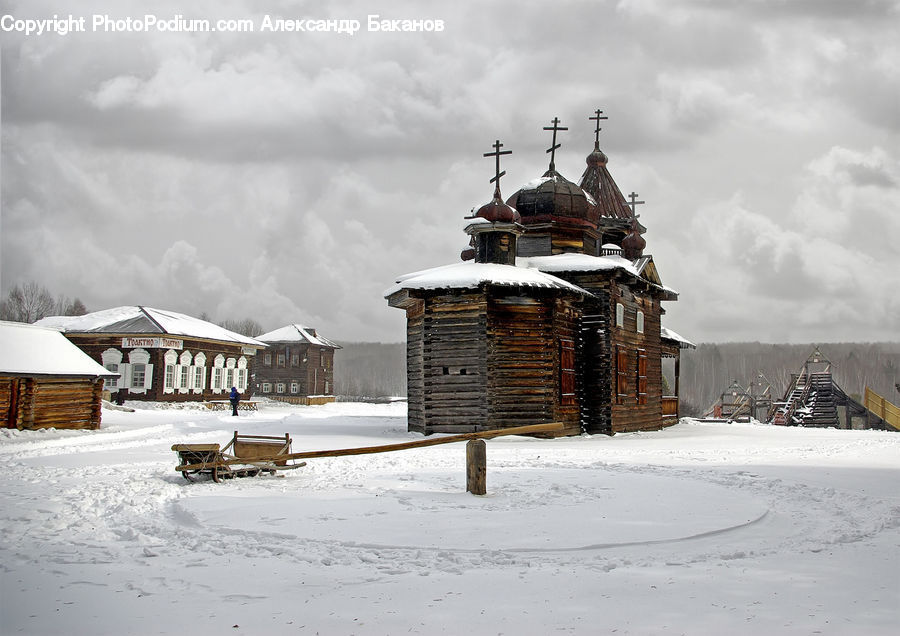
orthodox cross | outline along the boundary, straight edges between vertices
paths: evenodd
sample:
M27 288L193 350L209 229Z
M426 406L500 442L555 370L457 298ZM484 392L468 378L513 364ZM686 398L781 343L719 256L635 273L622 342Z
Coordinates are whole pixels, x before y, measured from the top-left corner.
M496 193L499 197L499 179L507 173L504 171L500 172L500 156L505 155L512 154L512 151L501 151L500 149L503 145L498 138L492 146L495 149L494 152L484 153L484 157L494 156L496 161L495 166L495 176L490 181L490 183L496 183Z
M551 153L550 170L555 170L555 150L562 146L556 143L556 136L558 131L568 130L568 128L558 126L560 120L556 116L552 121L553 127L544 127L543 130L553 130L552 144L551 148L546 150L546 152Z
M633 217L636 217L636 205L645 204L645 202L636 200L638 196L634 191L629 196L631 202L626 202L626 205L629 205L631 209Z
M596 120L595 133L595 148L599 150L599 133L601 129L600 124L600 120L606 120L609 118L607 116L603 115L603 111L599 109L595 111L595 116L589 118L589 120Z

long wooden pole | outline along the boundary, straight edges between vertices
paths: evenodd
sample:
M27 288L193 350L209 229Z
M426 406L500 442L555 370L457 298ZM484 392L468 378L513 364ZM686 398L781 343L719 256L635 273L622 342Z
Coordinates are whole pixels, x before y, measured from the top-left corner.
M501 436L512 435L523 435L539 433L551 433L562 432L565 428L564 423L549 423L453 435L394 444L344 449L339 449L301 452L275 456L268 458L252 458L252 462L283 461L291 460L369 454L398 451L477 439L488 439ZM179 471L201 470L215 466L221 466L251 463L244 459L232 459L211 463L189 464L177 466L174 470Z

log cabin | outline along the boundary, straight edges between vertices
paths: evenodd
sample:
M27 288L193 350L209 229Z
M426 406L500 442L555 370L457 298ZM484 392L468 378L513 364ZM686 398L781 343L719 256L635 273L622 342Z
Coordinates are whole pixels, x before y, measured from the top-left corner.
M236 387L245 400L252 395L251 377L258 351L266 348L266 344L258 340L230 331L212 323L179 313L142 306L124 306L77 316L55 316L42 319L35 324L58 329L75 345L108 370L119 374L117 382L108 387L111 399L172 402L201 401L227 399L231 387Z
M297 324L291 324L259 336L255 339L268 344L268 348L260 357L256 366L255 384L259 395L288 403L306 405L316 405L334 402L334 353L341 346L317 333L315 329Z
M6 428L27 429L54 428L77 429L99 429L101 421L101 394L105 378L115 382L116 376L81 351L56 330L19 323L0 322L0 420Z
M469 247L460 254L463 262L402 276L385 294L389 305L407 312L408 429L424 433L481 431L504 427L557 421L565 424L564 434L603 433L658 429L678 421L679 350L694 345L662 326L663 302L677 300L679 294L662 284L653 256L644 253L646 229L635 215L636 193L627 202L607 169L608 158L599 148L599 129L580 184L574 184L556 171L554 160L559 120L554 118L549 170L504 201L500 192L500 155L510 154L495 142L496 171L494 197L468 218ZM674 360L674 395L664 376L664 360Z

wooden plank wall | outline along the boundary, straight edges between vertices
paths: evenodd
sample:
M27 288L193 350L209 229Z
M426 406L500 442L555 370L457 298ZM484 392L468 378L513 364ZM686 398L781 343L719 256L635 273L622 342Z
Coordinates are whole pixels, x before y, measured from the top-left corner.
M483 292L437 295L426 300L423 319L423 376L425 433L436 431L452 433L473 432L480 429L487 416L485 393L488 372L485 353L487 304Z
M18 428L17 424L18 420L17 396L18 392L18 378L0 378L0 426L11 428Z
M417 300L407 308L407 379L408 417L408 430L416 432L425 433L424 395L424 343L423 334L424 312L424 300Z
M669 419L664 421L662 415L662 382L660 324L661 309L659 300L645 294L635 293L625 285L617 284L612 289L615 293L610 293L610 343L613 365L617 364L615 351L620 347L624 349L627 362L626 376L626 396L617 402L615 382L611 383L611 394L612 432L621 432L658 429L675 422ZM647 359L647 399L645 404L639 404L637 396L638 349L645 350ZM624 306L624 327L615 326L615 304L620 301ZM644 311L644 334L636 333L636 314L638 310Z
M609 343L609 310L608 293L603 289L594 288L593 292L599 299L586 299L582 304L582 312L577 348L579 376L581 380L579 395L579 402L581 409L581 424L583 431L592 434L612 434L610 393L611 379L611 359Z
M576 360L578 355L577 351L580 334L580 322L581 310L574 299L570 297L556 298L553 308L550 336L553 342L556 391L553 397L554 408L552 421L567 424L564 435L576 435L582 433L580 400L581 394L577 360L575 366L576 383L575 390L575 398L570 404L566 404L561 400L560 371L562 367L560 356L561 352L560 341L565 340L573 343L575 347L575 354Z
M559 389L555 363L558 357L557 345L553 337L553 318L551 301L522 296L492 298L489 306L488 355L490 360L488 372L489 426L493 428L527 425L553 421L554 406Z
M4 415L4 424L21 429L57 428L66 429L96 429L100 428L102 380L57 377L45 378L26 378L0 381L0 410Z

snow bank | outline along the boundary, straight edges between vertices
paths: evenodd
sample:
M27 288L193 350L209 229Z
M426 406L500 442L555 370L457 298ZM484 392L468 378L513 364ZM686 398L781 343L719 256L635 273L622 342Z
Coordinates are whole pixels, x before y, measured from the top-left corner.
M488 442L488 495L466 495L463 443L384 454L314 460L285 476L189 484L176 473L172 442L226 442L233 432L292 435L295 450L352 447L421 438L406 431L405 404L331 404L313 407L268 405L238 418L202 410L137 409L132 413L106 410L101 431L16 431L0 436L2 477L0 633L95 633L215 634L476 634L621 633L644 634L891 634L898 621L897 585L900 502L896 488L900 459L900 435L875 431L839 431L685 421L662 432L558 439L500 438Z

